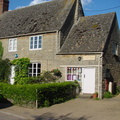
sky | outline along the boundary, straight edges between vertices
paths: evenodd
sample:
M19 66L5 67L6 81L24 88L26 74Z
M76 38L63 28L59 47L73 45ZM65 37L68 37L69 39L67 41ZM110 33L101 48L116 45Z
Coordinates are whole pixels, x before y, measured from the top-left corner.
M85 16L89 16L94 15L107 13L112 12L116 12L117 14L117 15L119 26L120 28L120 0L81 0L82 2L82 4ZM9 0L10 2L9 6L9 10L12 10L17 9L22 7L26 7L32 5L38 4L49 1L53 1L51 0Z

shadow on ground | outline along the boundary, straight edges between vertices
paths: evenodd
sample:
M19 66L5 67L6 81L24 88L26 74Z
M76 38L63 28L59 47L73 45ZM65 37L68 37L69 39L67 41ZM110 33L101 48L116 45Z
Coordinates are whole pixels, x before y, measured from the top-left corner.
M1 109L7 108L13 106L13 104L11 102L4 98L3 97L1 101L0 99L0 109Z
M73 113L66 114L68 115L57 116L54 114L50 113L46 113L38 117L34 116L35 120L88 120L89 117L83 116L79 118L74 118L68 117Z

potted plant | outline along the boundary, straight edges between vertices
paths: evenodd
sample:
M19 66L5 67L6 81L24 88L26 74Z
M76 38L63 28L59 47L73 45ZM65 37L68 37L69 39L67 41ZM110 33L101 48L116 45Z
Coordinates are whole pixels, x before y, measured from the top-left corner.
M98 93L96 91L94 94L93 92L92 98L95 98L93 99L98 98Z
M62 75L59 69L54 69L51 71L55 76L59 77L62 77Z

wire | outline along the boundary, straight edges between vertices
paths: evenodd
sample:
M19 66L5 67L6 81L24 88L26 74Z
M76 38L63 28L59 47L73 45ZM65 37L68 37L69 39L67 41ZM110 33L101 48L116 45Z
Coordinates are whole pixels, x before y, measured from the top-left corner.
M86 10L84 11L92 12L96 12L103 11L110 10L118 8L120 8L120 6L115 6L117 7L107 8L109 9L97 10Z

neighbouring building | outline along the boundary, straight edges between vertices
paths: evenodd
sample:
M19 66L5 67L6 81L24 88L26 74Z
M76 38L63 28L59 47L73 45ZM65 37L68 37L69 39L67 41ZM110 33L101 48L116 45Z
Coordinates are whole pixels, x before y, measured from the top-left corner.
M112 83L112 87L119 80L120 68L120 46L120 33L116 15L116 13L110 13L91 16L84 16L84 14L80 0L55 0L36 5L31 6L10 11L7 11L9 4L9 0L0 0L0 40L4 48L3 58L8 58L11 60L24 57L30 58L30 63L31 61L29 76L36 76L41 74L39 73L45 70L50 70L58 68L62 73L62 77L59 81L72 81L77 80L80 84L82 89L81 94L92 94L97 91L100 99L102 97L105 90L109 89L109 83ZM14 83L14 65L11 69L11 76L10 83Z

